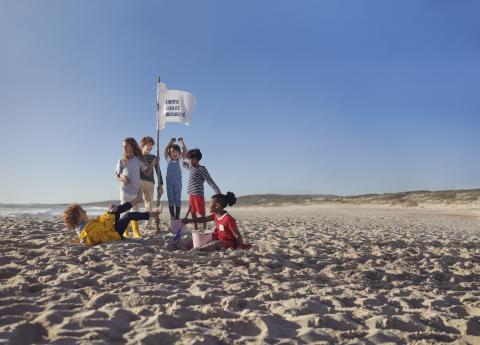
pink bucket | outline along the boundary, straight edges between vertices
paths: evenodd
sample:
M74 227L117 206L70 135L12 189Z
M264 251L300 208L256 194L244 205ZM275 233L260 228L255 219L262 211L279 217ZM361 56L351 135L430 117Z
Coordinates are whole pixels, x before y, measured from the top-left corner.
M212 237L213 233L211 232L206 232L192 231L192 233L193 247L196 248L200 247L212 241Z
M183 224L181 220L177 220L173 219L174 220L171 220L169 229L173 234L177 234L178 230L179 232L180 230L182 235L188 233L188 227L184 224Z

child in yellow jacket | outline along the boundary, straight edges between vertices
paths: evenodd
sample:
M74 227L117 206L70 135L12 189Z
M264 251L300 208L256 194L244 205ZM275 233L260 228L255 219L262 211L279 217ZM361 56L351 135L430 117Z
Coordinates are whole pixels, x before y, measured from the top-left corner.
M131 212L126 214L121 217L121 214L132 208L130 201L118 206L113 205L103 214L93 219L89 219L85 210L78 204L71 204L64 212L64 217L65 223L68 229L75 229L79 239L80 243L87 245L92 245L114 240L122 240L124 231L132 220L147 220L151 217L158 217L161 212L157 209L153 209L149 212Z

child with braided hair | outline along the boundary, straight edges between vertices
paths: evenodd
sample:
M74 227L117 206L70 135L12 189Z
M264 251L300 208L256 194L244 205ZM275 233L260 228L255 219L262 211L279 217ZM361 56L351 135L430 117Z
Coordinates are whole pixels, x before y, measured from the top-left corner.
M212 241L198 249L203 251L234 248L248 249L252 246L249 244L245 244L241 235L237 227L236 220L224 209L228 206L233 206L236 202L236 198L233 192L227 192L227 194L216 194L211 197L209 207L211 215L194 219L184 219L182 222L186 224L194 222L205 223L211 221L215 221L216 227L212 237Z

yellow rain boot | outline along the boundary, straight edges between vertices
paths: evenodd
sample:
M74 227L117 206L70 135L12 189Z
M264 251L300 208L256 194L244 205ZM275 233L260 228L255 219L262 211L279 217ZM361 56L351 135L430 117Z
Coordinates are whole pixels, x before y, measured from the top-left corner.
M130 238L129 231L130 227L132 226L131 222L130 222L123 234L123 237L126 238Z
M133 238L141 238L142 236L142 235L139 230L139 226L137 221L133 220L132 220L130 224L131 224L133 231Z

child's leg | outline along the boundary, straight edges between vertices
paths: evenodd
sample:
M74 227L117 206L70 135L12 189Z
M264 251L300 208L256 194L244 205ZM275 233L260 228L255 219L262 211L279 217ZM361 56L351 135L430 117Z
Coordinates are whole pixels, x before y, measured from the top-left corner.
M139 220L147 220L151 217L150 216L148 212L131 212L124 215L116 222L115 223L114 227L116 232L119 233L122 238L123 238L123 234L129 225L130 221L135 222Z
M195 200L196 206L196 208L200 217L205 217L205 200L203 195L201 196L196 196ZM205 230L207 225L206 223L203 223L203 229Z
M181 180L180 180L176 182L174 186L174 196L175 202L174 200L175 210L175 219L179 219L180 218L181 204L181 193L182 185Z
M195 214L192 210L191 214L194 226L194 230L198 230L198 223L196 221L197 217L196 212Z
M192 195L190 195L189 198L189 202L191 213L192 218L195 230L198 230L198 223L196 222L198 209L197 208L196 196Z
M131 221L131 223L133 235L134 238L141 238L142 236L142 235L139 230L139 227L138 220L148 220L148 218L146 219L141 219L143 218L137 219L133 218ZM137 204L133 206L134 213L141 213L137 211L140 209L140 204ZM132 212L128 213L131 214ZM147 214L149 213L147 212L146 212Z
M128 196L122 193L121 192L120 198L121 206L120 204L117 208L116 217L116 223L119 221L121 214L129 211L133 206L131 202L129 201L133 200ZM124 237L129 238L130 236L128 227L126 227L125 232L121 235L122 239Z
M175 208L175 219L178 219L176 220L180 219L181 207L181 203L180 205L176 205Z
M125 202L118 206L117 207L117 211L115 212L116 216L117 214L119 215L123 213L128 211L129 210L133 207L131 203L129 202Z
M144 181L142 180L143 193L144 197L145 211L150 211L152 207L153 198L154 192L154 183L153 183L149 181ZM147 222L147 226L151 226L152 224L152 219L151 219Z
M119 221L121 214L127 211L132 208L132 205L129 201L118 206L116 212L113 213L115 217L115 223L117 223Z
M171 219L174 219L175 215L174 206L174 184L170 181L167 180L167 196L170 214L171 215Z

